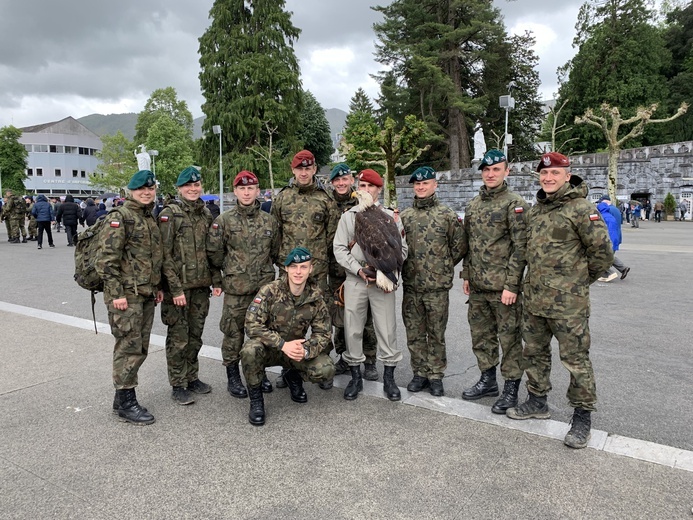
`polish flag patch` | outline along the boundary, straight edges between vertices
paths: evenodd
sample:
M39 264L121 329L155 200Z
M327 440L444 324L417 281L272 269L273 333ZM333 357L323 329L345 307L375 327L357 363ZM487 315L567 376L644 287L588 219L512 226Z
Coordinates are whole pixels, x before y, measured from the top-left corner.
M515 206L514 211L517 214L525 212L523 207L516 207Z
M461 222L462 224L463 220L461 216L457 216L457 219L460 224Z
M590 220L593 221L599 220L600 218L599 214L591 214L589 217Z
M110 227L113 228L119 228L120 226L120 222L118 221L111 221L110 223Z
M167 222L169 221L169 217L165 215L161 215L163 216L160 216L160 221L163 222Z
M258 297L256 297L253 301L253 303L260 304L262 302L262 298Z
M219 224L215 223L213 223L212 226L213 229L217 229L219 228Z

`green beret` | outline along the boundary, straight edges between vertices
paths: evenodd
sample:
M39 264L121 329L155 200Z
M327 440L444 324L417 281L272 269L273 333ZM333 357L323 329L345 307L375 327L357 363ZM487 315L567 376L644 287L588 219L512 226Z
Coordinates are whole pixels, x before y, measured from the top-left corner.
M156 180L153 173L149 170L141 170L136 173L132 177L127 186L128 190L134 190L139 189L143 187L151 187L156 185Z
M349 167L346 163L337 163L331 171L329 178L330 181L334 180L334 179L342 176L351 175L352 173Z
M507 162L505 155L500 150L494 149L490 149L485 153L483 158L478 168L480 171L486 166L490 166L502 162Z
M284 262L284 266L288 266L292 263L301 263L309 261L312 259L310 252L304 247L296 247L290 251L286 258Z
M436 174L434 169L428 166L422 166L415 170L409 179L409 183L413 183L419 181L432 180L430 179L436 180Z
M189 166L180 173L176 182L176 186L179 187L191 182L197 182L201 180L200 172L194 166Z

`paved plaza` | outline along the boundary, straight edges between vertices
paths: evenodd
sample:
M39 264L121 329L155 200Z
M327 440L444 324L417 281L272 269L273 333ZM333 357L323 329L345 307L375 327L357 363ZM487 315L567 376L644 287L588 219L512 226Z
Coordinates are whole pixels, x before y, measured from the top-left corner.
M111 360L113 343L101 294L95 307L101 333L93 334L89 294L73 283L73 253L63 233L53 234L57 248L38 251L35 244L7 244L5 229L0 230L0 346L0 518L106 518L453 518L690 518L693 505L693 379L691 375L693 224L685 222L643 223L638 231L624 225L624 243L618 255L632 269L627 279L592 286L592 349L599 399L590 448L574 451L561 444L572 412L565 397L569 377L555 352L550 399L552 421L515 421L489 413L494 397L471 403L460 400L460 393L478 379L466 318L466 301L458 278L451 293L445 399L403 392L403 402L392 403L383 398L381 383L367 383L365 394L350 403L341 399L347 376L337 377L337 387L327 392L307 383L308 404L293 404L286 389L266 395L267 424L260 429L247 423L248 400L232 399L225 390L225 373L219 360L221 299L214 299L205 332L200 376L215 388L188 407L177 406L170 398L163 344L165 328L156 316L151 354L140 371L139 399L158 419L153 426L138 427L121 423L112 414ZM401 388L412 378L401 319L397 336L406 356L395 375Z

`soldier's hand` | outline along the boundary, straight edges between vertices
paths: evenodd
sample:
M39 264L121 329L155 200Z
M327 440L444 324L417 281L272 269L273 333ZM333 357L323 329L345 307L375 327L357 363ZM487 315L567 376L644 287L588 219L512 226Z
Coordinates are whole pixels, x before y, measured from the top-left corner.
M184 294L179 296L173 297L173 301L174 305L179 306L185 306L187 302L186 303L186 298Z
M120 298L118 299L113 299L112 303L115 309L120 310L127 310L128 306L128 303L126 298Z
M505 304L506 305L511 305L515 303L517 299L517 294L509 291L507 290L503 290L501 297L501 303Z
M281 350L286 356L295 361L302 361L305 357L305 351L303 347L303 343L305 342L305 339L298 339L284 343Z
M463 291L465 295L469 295L470 293L470 288L469 281L465 279L464 281L463 279Z
M164 299L164 292L160 290L158 290L155 297L155 304L157 304L161 303Z

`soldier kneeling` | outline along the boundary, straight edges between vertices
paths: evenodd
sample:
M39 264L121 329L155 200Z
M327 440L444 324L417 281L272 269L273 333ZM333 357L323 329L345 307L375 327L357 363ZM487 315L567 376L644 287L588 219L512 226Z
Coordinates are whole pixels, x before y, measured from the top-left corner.
M241 351L241 360L250 399L249 423L261 427L265 422L264 400L261 386L266 366L280 365L286 370L283 377L289 387L292 401L299 403L307 403L307 396L303 388L303 380L318 383L332 380L336 369L329 355L324 354L331 341L331 319L321 291L310 277L313 268L311 254L306 248L297 247L290 252L284 263L286 274L261 288L248 309L245 320L245 328L248 338ZM310 327L310 339L305 339Z

